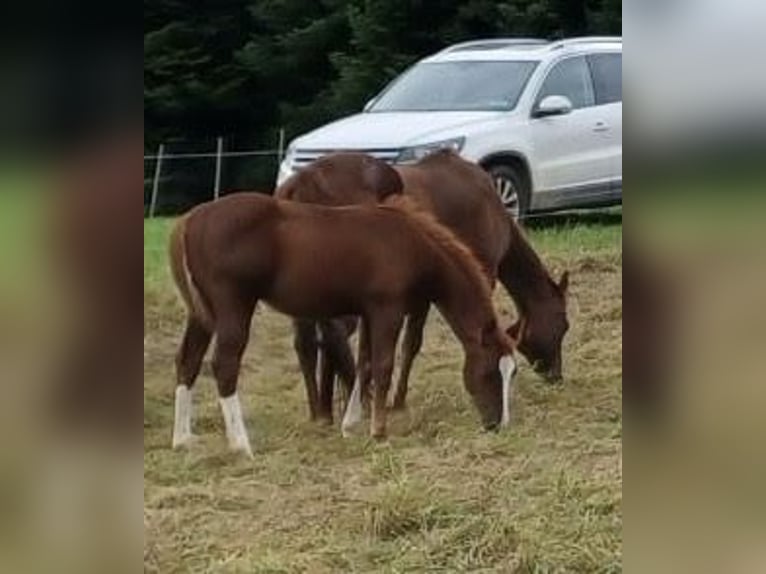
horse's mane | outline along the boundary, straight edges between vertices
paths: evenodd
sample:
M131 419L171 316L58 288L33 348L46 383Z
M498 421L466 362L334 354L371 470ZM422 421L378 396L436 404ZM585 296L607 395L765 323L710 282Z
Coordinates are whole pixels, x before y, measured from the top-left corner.
M492 309L492 299L489 275L469 248L449 229L439 222L433 214L427 211L410 198L406 196L392 195L383 203L379 204L379 208L394 210L406 216L440 248L447 253L449 259L457 265L471 281L475 283L479 293Z

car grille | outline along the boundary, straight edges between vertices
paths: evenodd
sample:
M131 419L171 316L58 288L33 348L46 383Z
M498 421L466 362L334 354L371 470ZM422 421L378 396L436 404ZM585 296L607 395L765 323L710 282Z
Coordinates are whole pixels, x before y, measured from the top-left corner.
M401 152L401 149L395 148L379 148L375 149L337 150L297 149L294 154L290 168L294 170L299 169L328 154L349 151L367 154L385 161L390 164L394 162Z

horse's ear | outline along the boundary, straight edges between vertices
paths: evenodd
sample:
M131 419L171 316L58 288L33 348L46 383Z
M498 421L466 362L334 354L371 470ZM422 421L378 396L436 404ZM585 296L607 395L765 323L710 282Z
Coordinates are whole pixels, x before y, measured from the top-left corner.
M365 188L374 191L378 201L382 201L392 195L402 195L404 188L404 184L399 174L395 169L385 162L376 158L365 158L363 172L363 177Z
M506 330L506 334L515 340L518 338L520 331L520 327L521 321L517 319L517 321L510 325Z
M506 330L507 336L510 337L515 347L517 347L521 341L526 325L526 319L522 316Z
M275 191L275 197L278 199L306 202L315 202L322 197L318 180L319 174L311 170L304 169L293 174Z
M501 329L499 324L496 319L494 319L486 324L482 331L481 345L485 347L493 347L498 344L502 347L504 353L512 353L515 348L514 340Z
M568 270L563 272L559 281L558 287L562 294L566 294L568 289L569 281L569 274Z
M294 195L295 187L295 174L274 190L274 197L278 199L288 200L292 200Z
M498 326L497 321L493 319L483 327L481 334L481 342L482 346L487 346L491 345L495 336Z

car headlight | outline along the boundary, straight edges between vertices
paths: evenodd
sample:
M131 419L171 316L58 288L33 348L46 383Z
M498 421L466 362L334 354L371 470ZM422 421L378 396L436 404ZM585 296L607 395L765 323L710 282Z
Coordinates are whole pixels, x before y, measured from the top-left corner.
M465 137L459 137L446 140L413 146L403 149L397 158L395 163L409 163L416 162L437 151L444 149L450 149L458 153L461 151L465 142Z

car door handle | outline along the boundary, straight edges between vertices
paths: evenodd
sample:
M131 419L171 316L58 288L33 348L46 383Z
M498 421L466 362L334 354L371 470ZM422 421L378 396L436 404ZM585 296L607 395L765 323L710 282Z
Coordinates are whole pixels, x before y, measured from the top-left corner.
M596 122L593 128L594 133L595 132L605 132L609 130L609 126L606 122L602 121L597 121L599 122Z

